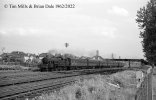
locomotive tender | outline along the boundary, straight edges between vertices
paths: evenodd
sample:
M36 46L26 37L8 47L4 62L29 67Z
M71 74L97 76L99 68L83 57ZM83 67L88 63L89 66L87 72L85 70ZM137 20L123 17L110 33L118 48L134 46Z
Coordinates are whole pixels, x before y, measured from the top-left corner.
M115 61L109 59L101 60L95 60L87 58L83 59L74 58L70 58L64 57L66 58L60 57L45 57L42 59L42 63L39 66L40 71L54 71L59 70L57 71L64 70L73 70L88 69L93 69L108 68L116 68L123 67L125 64L121 62Z

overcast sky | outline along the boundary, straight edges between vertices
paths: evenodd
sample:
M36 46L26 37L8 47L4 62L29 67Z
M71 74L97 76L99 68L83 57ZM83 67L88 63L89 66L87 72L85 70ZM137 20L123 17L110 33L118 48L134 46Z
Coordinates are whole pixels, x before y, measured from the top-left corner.
M137 25L135 21L137 11L140 7L144 6L147 2L147 0L1 0L0 3L0 48L5 47L5 52L10 52L15 50L27 52L36 53L46 52L53 49L58 50L71 52L78 55L84 55L88 54L95 53L95 50L99 50L100 54L104 57L110 57L112 53L117 57L121 55L121 58L143 58L143 54L142 49L141 40L139 37L139 30ZM10 8L10 4L14 5L23 4L27 5L31 4L44 5L49 4L47 5L66 4L74 4L76 8L14 8ZM69 43L69 47L65 49L64 43ZM7 8L4 6L7 5Z

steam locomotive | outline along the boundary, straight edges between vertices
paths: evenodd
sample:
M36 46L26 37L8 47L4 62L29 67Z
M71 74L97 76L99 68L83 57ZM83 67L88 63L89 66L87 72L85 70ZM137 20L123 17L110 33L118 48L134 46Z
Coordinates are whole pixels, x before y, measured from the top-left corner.
M82 59L78 58L70 58L64 57L66 58L60 57L45 57L42 59L42 63L39 66L40 71L53 71L68 70L73 70L88 69L93 69L108 68L116 68L123 67L124 65L124 63L106 59L107 60L95 60L87 58Z

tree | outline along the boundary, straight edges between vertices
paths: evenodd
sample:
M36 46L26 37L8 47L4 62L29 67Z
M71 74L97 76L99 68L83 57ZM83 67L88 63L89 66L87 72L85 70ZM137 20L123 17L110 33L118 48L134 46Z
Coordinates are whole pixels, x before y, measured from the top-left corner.
M142 42L143 49L144 55L149 63L154 64L156 64L156 4L155 6L156 2L155 4L156 1L155 0L151 0L149 1L148 1L146 6L144 6L137 11L137 16L136 21L138 24L139 29L141 29L140 33L140 37L143 39Z
M1 49L3 54L5 50L5 47L2 47Z

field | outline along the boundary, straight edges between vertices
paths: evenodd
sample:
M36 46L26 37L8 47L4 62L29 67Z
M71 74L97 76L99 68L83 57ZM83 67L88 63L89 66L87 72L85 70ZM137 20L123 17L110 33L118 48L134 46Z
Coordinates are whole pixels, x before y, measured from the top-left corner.
M43 94L40 96L34 98L31 100L134 100L135 95L137 88L137 84L136 75L135 71L123 71L125 72L118 73L111 75L93 75L82 77L78 77L78 81L75 83L69 86L65 87L58 91L53 92L51 93Z

